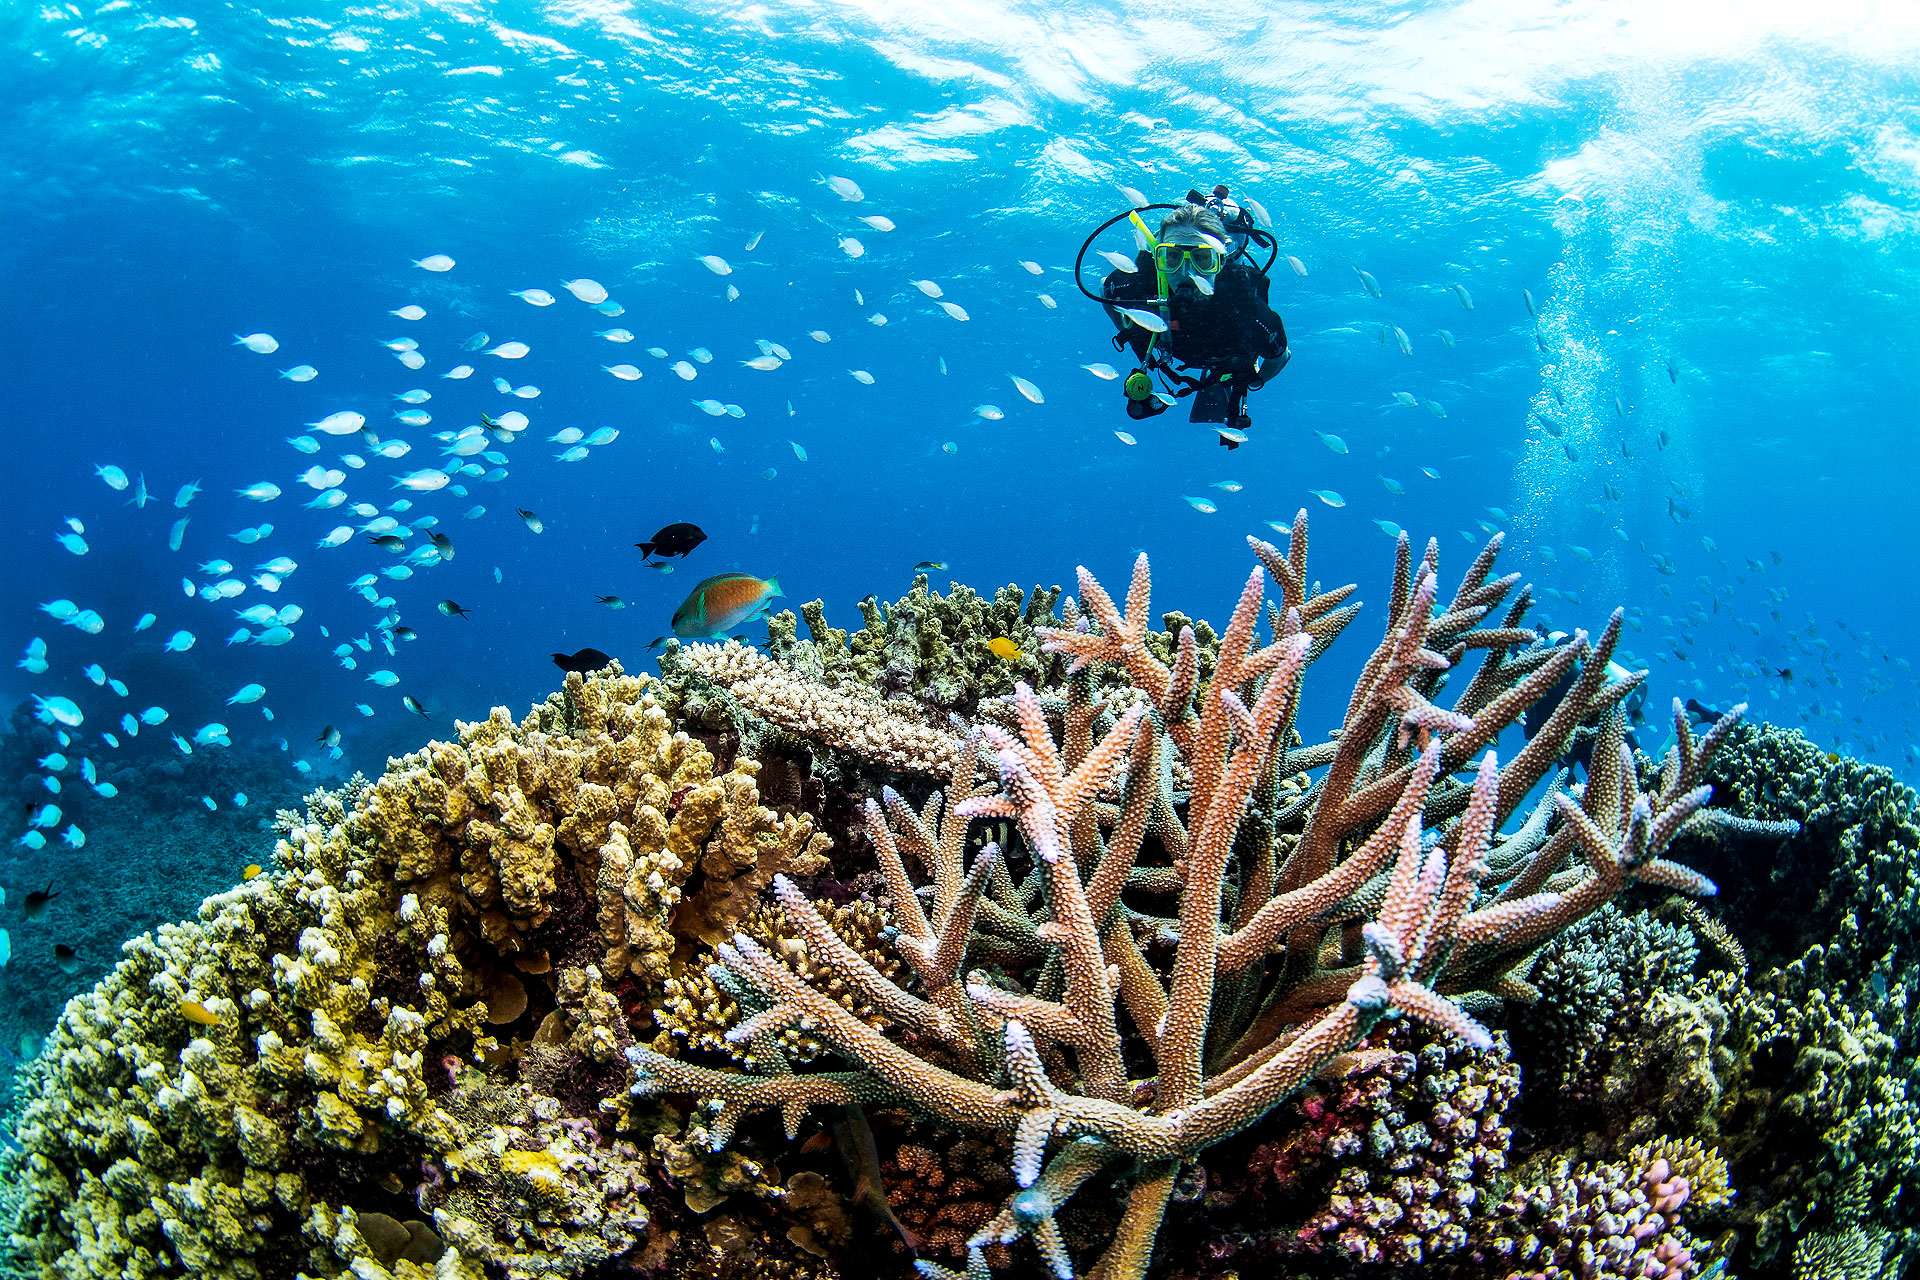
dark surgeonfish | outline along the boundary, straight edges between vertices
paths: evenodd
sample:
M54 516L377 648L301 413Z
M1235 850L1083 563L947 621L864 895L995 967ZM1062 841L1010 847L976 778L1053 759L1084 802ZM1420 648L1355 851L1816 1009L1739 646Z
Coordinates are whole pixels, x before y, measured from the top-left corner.
M896 1217L886 1196L875 1138L867 1117L858 1103L848 1103L842 1109L842 1117L832 1124L833 1141L854 1183L851 1199L855 1205L866 1210L886 1226L896 1232L909 1251L917 1252L923 1248L923 1241Z
M586 673L607 667L613 660L608 654L588 646L579 650L572 654L555 653L551 655L551 659L562 671Z
M1544 728L1548 720L1570 691L1580 674L1580 665L1576 664L1521 714L1523 735L1529 742ZM1562 758L1566 763L1579 765L1583 769L1591 768L1592 736L1576 735ZM1626 696L1624 703L1631 725L1643 724L1646 687L1644 681ZM1625 679L1634 674L1618 663L1609 661L1606 675L1609 681ZM1556 631L1548 637L1549 644L1556 646L1570 642L1570 637ZM1637 746L1636 736L1630 726L1626 734L1628 745Z
M684 557L706 540L707 535L697 525L682 522L666 525L648 540L633 544L643 551L643 556Z

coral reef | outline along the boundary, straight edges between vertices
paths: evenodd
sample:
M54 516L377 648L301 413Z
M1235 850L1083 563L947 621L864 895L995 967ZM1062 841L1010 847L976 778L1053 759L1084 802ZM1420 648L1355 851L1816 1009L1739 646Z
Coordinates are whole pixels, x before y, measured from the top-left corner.
M1598 1280L1681 1280L1706 1261L1707 1247L1693 1238L1682 1218L1693 1191L1686 1176L1675 1172L1664 1156L1642 1157L1626 1162L1574 1166L1561 1160L1536 1180L1519 1185L1498 1209L1474 1258L1495 1275L1505 1274L1513 1280L1558 1280L1562 1277Z
M146 1277L170 1274L380 1276L409 1249L354 1225L375 1213L450 1246L445 1274L572 1275L635 1249L649 1231L647 1149L619 1133L628 1116L619 1061L679 951L758 915L756 887L777 872L818 870L824 841L805 814L776 814L759 805L751 759L718 776L708 749L673 726L646 679L616 673L591 682L570 674L566 689L516 726L503 712L392 764L381 780L311 797L307 817L285 814L273 872L206 899L195 920L133 939L112 975L70 1004L26 1078L11 1164L22 1197L12 1230L13 1249L42 1274Z
M1727 898L1723 919L1753 963L1746 973L1716 973L1703 987L1703 1001L1724 1010L1726 1032L1714 1066L1723 1090L1710 1126L1740 1188L1734 1219L1749 1236L1751 1266L1803 1266L1808 1240L1869 1241L1897 1258L1920 1226L1920 1014L1913 1008L1920 973L1920 799L1886 770L1823 752L1794 730L1753 724L1736 729L1708 771L1720 799L1760 829L1735 827L1686 841L1689 855L1724 875L1741 867L1769 888ZM1856 1209L1847 1209L1842 1192L1864 1179ZM1783 838L1778 823L1798 825ZM1867 1257L1849 1245L1844 1257Z
M1261 1144L1248 1160L1252 1188L1243 1194L1261 1218L1299 1204L1318 1204L1319 1209L1298 1226L1260 1232L1235 1248L1236 1255L1335 1254L1357 1264L1415 1267L1445 1260L1467 1248L1477 1215L1483 1215L1501 1188L1512 1134L1504 1118L1520 1090L1520 1076L1499 1036L1492 1047L1480 1049L1397 1023L1375 1048L1357 1051L1355 1067L1344 1078L1317 1081L1290 1105L1297 1125L1286 1138Z
M1761 963L1781 966L1817 944L1846 954L1828 961L1835 978L1848 969L1862 982L1889 952L1920 956L1920 798L1884 768L1825 753L1798 732L1769 726L1740 726L1708 775L1720 802L1756 823L1796 823L1798 834L1784 839L1747 835L1734 828L1688 842L1690 856L1723 874L1761 850L1766 853L1765 879L1772 884L1807 886L1794 894L1755 893L1727 902L1725 920Z
M1057 683L1062 664L1041 651L1034 628L1050 624L1061 589L1035 587L1030 594L1011 584L998 589L990 602L965 585L954 583L945 598L931 591L923 573L907 595L887 605L870 596L859 603L865 625L852 633L828 625L822 600L801 606L810 638L797 638L797 621L790 611L770 618L768 654L790 670L830 687L876 690L882 697L907 699L932 712L971 714L982 699L1010 694L1017 679L1037 685ZM987 646L995 637L1013 642L1019 656L1005 657Z
M986 1245L1030 1237L1057 1276L1076 1272L1057 1214L1081 1187L1102 1174L1123 1179L1125 1207L1091 1271L1111 1280L1144 1274L1182 1163L1265 1116L1394 1011L1486 1047L1491 1039L1451 996L1483 1008L1531 989L1517 972L1542 942L1636 882L1701 893L1712 885L1660 855L1708 798L1699 776L1733 719L1695 743L1680 712L1678 742L1654 791L1641 791L1618 703L1638 680L1606 680L1620 616L1599 640L1549 648L1519 626L1525 594L1496 627L1480 625L1516 583L1490 579L1498 538L1470 566L1450 605L1437 607L1437 545L1416 561L1402 537L1385 636L1366 664L1338 737L1324 748L1290 747L1302 674L1354 615L1339 605L1351 589L1308 596L1304 512L1286 551L1250 539L1259 561L1220 640L1213 676L1200 686L1194 632L1183 630L1171 668L1146 644L1149 572L1141 555L1123 609L1082 569L1080 626L1038 628L1044 650L1072 658L1058 736L1040 699L1022 683L1012 699L1018 736L990 724L960 749L951 814L1016 822L1027 881L1013 880L1013 852L990 844L965 868L962 841L915 828L899 802L869 803L868 821L919 995L887 979L838 939L795 884L776 876L774 891L813 952L885 1014L901 1039L877 1032L744 932L719 953L738 990L756 1006L728 1035L763 1056L757 1073L710 1069L635 1046L636 1095L688 1093L717 1100L712 1139L723 1146L752 1111L780 1110L792 1135L811 1106L903 1101L954 1127L1011 1135L1015 1193L969 1243L977 1273ZM1493 837L1590 717L1602 724L1580 800L1555 791L1552 812L1496 843ZM1487 744L1579 663L1580 673L1533 740L1502 769ZM860 1069L794 1074L773 1037L798 1024L832 1045ZM1032 965L962 971L977 926L1010 955L1037 943ZM1488 652L1449 709L1434 704L1446 675L1474 648ZM1256 644L1267 571L1282 590L1270 645ZM1319 765L1329 771L1303 798L1280 790L1279 779ZM1177 898L1177 915L1157 915L1124 901L1123 893ZM1092 663L1124 671L1125 687L1097 698ZM1450 778L1484 750L1471 788ZM973 787L982 768L1000 781L993 795ZM900 853L915 853L927 898ZM1149 1079L1130 1079L1129 1062L1152 1064ZM1174 791L1176 759L1189 787Z
M1690 927L1666 923L1645 912L1624 913L1611 903L1547 943L1532 971L1531 980L1540 993L1535 1016L1522 1020L1533 1081L1545 1085L1534 1095L1556 1109L1584 1103L1618 1113L1609 1077L1616 1058L1631 1047L1656 998L1682 996L1690 989L1699 950Z
M999 1207L1014 1190L1003 1146L975 1136L919 1126L903 1135L882 1170L887 1195L903 1228L915 1240L921 1255L953 1264L967 1259L970 1239L999 1211ZM1007 1248L996 1244L985 1250L987 1260L1003 1265L1010 1259Z
M699 723L729 723L745 741L756 743L767 730L792 735L886 772L935 776L951 772L959 741L952 731L931 726L913 707L884 701L876 691L859 684L843 690L813 679L735 640L719 645L669 643L661 658L663 678L671 687L687 687L686 714Z
M579 675L517 722L504 709L277 818L280 839L265 874L208 896L191 919L133 938L106 979L74 998L22 1077L4 1198L15 1270L49 1280L180 1275L395 1280L651 1275L778 1280L1034 1273L1112 1280L1252 1274L1698 1280L1710 1266L1759 1280L1895 1280L1914 1242L1920 1126L1913 1093L1920 804L1890 779L1729 715L1699 738L1676 707L1674 747L1658 762L1633 751L1622 706L1642 678L1610 665L1622 620L1554 646L1524 627L1531 590L1494 573L1497 536L1442 596L1438 547L1400 539L1382 627L1332 735L1305 735L1295 721L1316 662L1360 614L1353 587L1311 587L1304 512L1284 549L1250 539L1258 564L1222 628L1170 611L1151 627L1146 557L1121 601L1082 569L1075 598L1009 589L862 602L863 629L833 630L818 602L773 621L770 646L670 644L660 676ZM1493 749L1531 706L1534 735ZM1741 890L1705 907L1713 877Z
M1819 966L1817 948L1803 959L1760 975L1751 985L1717 974L1713 993L1726 1010L1727 1024L1721 1098L1712 1118L1719 1143L1741 1185L1753 1188L1740 1200L1738 1220L1752 1232L1753 1257L1768 1264L1783 1257L1805 1233L1856 1224L1874 1230L1909 1229L1911 1209L1900 1202L1910 1194L1920 1150L1920 1108L1910 1096L1902 1045L1882 1030L1872 1013L1851 1004ZM1858 1214L1864 1221L1843 1224L1838 1209L1844 1187L1856 1176L1864 1180L1873 1204Z

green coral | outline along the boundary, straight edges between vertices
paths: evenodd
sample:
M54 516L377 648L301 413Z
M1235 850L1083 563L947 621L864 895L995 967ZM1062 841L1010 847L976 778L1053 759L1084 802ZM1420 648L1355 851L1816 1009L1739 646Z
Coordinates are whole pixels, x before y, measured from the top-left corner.
M1715 787L1715 802L1752 819L1800 821L1801 834L1786 840L1755 841L1730 832L1680 845L1704 872L1728 883L1751 883L1760 876L1789 893L1742 893L1726 903L1728 924L1750 949L1757 944L1773 953L1759 958L1782 964L1818 942L1846 957L1830 956L1827 967L1833 975L1864 982L1890 952L1920 958L1920 797L1887 769L1824 752L1793 729L1740 725L1708 768L1705 780Z
M1636 1035L1657 997L1676 997L1687 991L1699 953L1690 928L1661 921L1646 911L1624 912L1610 903L1547 942L1529 977L1541 998L1513 1018L1539 1096L1552 1098L1556 1108L1575 1102L1606 1107L1619 1087L1619 1059L1632 1053Z
M1709 985L1727 1013L1729 1059L1715 1121L1721 1149L1733 1167L1736 1184L1755 1188L1740 1204L1738 1217L1752 1226L1754 1259L1764 1264L1780 1260L1801 1232L1837 1226L1837 1205L1850 1178L1864 1179L1871 1192L1870 1228L1900 1228L1920 1157L1920 1109L1912 1099L1898 1041L1883 1030L1872 1014L1848 1002L1821 965L1822 950L1814 947L1806 957L1746 984L1731 974L1714 974Z
M1901 1268L1895 1247L1896 1240L1883 1230L1855 1225L1838 1231L1811 1233L1795 1246L1793 1264L1794 1280L1880 1280L1890 1263L1894 1264L1894 1274L1899 1275Z
M1870 1206L1870 1186L1864 1170L1856 1170L1846 1181L1833 1203L1834 1229L1810 1231L1795 1244L1793 1255L1793 1280L1880 1280L1882 1276L1895 1280L1905 1271L1901 1235L1864 1222Z
M945 597L930 590L926 574L919 574L909 594L887 605L870 596L860 602L864 625L853 633L828 625L822 600L802 605L810 639L797 637L798 621L790 611L774 616L769 623L769 654L795 670L832 688L855 683L889 696L904 696L933 711L971 713L981 700L1010 694L1017 680L1037 685L1057 683L1065 669L1058 658L1042 653L1034 627L1058 624L1053 612L1061 589L1036 586L1030 594L1011 584L999 588L990 601L963 584L954 583ZM1011 641L1020 652L1008 659L987 646L996 637Z
M1717 918L1686 910L1687 926L1590 921L1547 946L1531 977L1546 999L1515 1019L1558 1103L1560 1085L1597 1103L1586 1134L1557 1133L1552 1142L1586 1156L1616 1151L1626 1142L1693 1137L1718 1147L1739 1194L1712 1212L1714 1221L1741 1233L1736 1269L1846 1273L1864 1258L1862 1241L1905 1240L1920 1216L1920 1080L1916 1079L1915 947L1920 947L1920 801L1886 771L1822 752L1794 731L1738 725L1705 772L1716 803L1740 821L1692 827L1675 840L1675 851L1729 890L1714 902ZM1683 949L1635 947L1634 935L1675 932L1688 935ZM1694 941L1713 941L1718 971L1695 975Z
M1769 1185L1763 1198L1780 1200L1765 1241L1779 1255L1802 1229L1829 1230L1839 1222L1829 1199L1855 1168L1867 1171L1870 1189L1860 1229L1904 1234L1920 1226L1920 984L1920 797L1885 769L1824 752L1795 730L1743 725L1714 760L1707 774L1719 802L1752 819L1800 821L1798 836L1758 843L1731 832L1685 846L1702 870L1737 884L1763 875L1777 891L1733 894L1726 903L1728 923L1748 948L1776 966L1753 980L1750 991L1722 997L1734 1025L1729 1034L1741 1063L1731 1082L1723 1128L1748 1128L1722 1145L1765 1154L1770 1169L1779 1169L1783 1150L1802 1140L1817 1154ZM1755 1176L1735 1158L1736 1180Z

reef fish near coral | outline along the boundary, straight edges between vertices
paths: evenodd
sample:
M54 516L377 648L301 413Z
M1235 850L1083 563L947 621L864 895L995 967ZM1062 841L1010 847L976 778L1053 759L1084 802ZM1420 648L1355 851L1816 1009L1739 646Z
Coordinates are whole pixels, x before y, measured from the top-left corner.
M763 580L744 573L726 573L709 578L696 585L672 616L673 633L683 638L696 639L722 638L748 623L765 616L770 609L772 597L784 594L776 577Z
M550 660L563 671L584 673L599 670L611 664L613 660L609 655L595 648L588 647L577 650L573 654L553 653Z

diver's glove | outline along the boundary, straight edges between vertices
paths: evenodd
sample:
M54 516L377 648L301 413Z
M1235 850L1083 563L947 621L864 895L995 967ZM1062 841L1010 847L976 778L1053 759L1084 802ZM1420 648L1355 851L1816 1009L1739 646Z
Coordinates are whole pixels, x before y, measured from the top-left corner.
M1248 390L1257 390L1283 370L1291 360L1291 350L1287 347L1276 357L1262 360L1258 369L1250 375L1248 382Z

